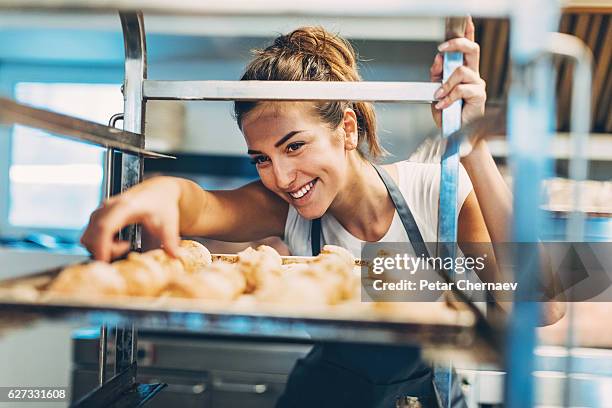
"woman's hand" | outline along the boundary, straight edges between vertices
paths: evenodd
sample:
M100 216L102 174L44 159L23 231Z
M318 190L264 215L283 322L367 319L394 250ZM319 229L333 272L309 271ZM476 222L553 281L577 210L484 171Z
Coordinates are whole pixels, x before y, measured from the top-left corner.
M474 40L474 25L470 16L468 19L464 38L457 38L449 40L439 45L438 49L442 52L462 52L464 56L464 65L456 69L446 82L438 90L434 97L439 101L432 103L432 113L436 126L441 127L441 110L451 105L454 101L462 99L464 102L462 112L462 125L484 114L486 97L486 83L479 75L479 65L480 47ZM438 82L442 81L443 65L443 55L439 52L435 57L430 70L430 81Z
M178 251L179 239L179 202L181 195L181 188L178 179L170 177L154 177L135 186L123 193L107 200L91 214L89 224L81 238L81 242L92 254L95 260L109 261L127 252L130 248L130 243L116 239L117 233L123 228L131 224L141 223L152 234L161 240L165 250L171 255L176 256Z

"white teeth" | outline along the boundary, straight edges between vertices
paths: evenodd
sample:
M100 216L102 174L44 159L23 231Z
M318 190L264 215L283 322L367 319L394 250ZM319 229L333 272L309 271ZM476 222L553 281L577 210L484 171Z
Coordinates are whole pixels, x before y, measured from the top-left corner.
M312 182L310 182L299 190L295 192L291 193L289 193L292 198L298 199L302 197L313 187L314 183Z

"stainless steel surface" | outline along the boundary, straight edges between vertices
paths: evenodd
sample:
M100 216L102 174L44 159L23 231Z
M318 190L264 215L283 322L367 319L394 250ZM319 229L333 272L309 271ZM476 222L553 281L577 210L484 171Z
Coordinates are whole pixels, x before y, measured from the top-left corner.
M104 173L104 199L108 199L114 194L112 182L113 182L114 153L114 149L108 147L105 153ZM122 121L124 117L123 113L118 113L111 116L109 120L109 126L116 129L116 123L120 120Z
M144 131L145 110L146 102L143 97L143 82L147 75L146 43L142 11L119 13L123 32L125 57L125 77L122 90L124 97L124 115L123 120L124 130L140 134ZM126 190L142 181L144 170L142 156L123 154L121 158L121 192ZM141 225L132 225L123 229L120 233L120 239L130 242L132 250L140 249L141 245ZM145 145L144 134L137 141L142 149Z
M140 134L144 133L145 117L145 106L146 102L143 97L142 83L147 76L146 45L143 16L142 12L119 13L123 32L125 59L125 75L122 90L124 99L123 125L125 130ZM117 328L115 343L115 373L120 372L136 361L137 334L135 326L132 322L130 327L123 325ZM144 162L141 156L122 153L121 158L121 188L122 192L141 182L143 178L144 168ZM141 225L129 225L120 231L118 239L130 242L130 249L135 250L141 249ZM139 147L144 148L145 144L144 134L138 139Z
M222 2L204 2L197 0L189 0L169 2L164 0L3 0L0 4L1 8L22 10L26 9L37 10L59 9L80 11L113 10L142 10L148 13L204 15L250 15L254 16L269 15L324 16L346 17L367 16L382 17L460 15L472 14L483 16L505 16L509 14L514 3L508 0L493 0L482 2L473 0L465 1L442 0L434 2L425 2L418 0L406 0L402 1L384 0L376 3L339 0L331 2L323 0L312 0L308 2L298 2L290 3L277 0L262 0L255 2L247 0L233 0Z
M213 382L213 389L219 391L240 393L262 394L267 392L269 388L269 385L262 383L255 383L233 382L227 382L222 379L215 379Z
M566 229L566 239L570 242L583 242L585 238L586 215L581 209L582 188L581 184L587 178L588 164L585 151L590 129L591 111L591 95L593 56L592 52L584 42L575 36L559 33L549 33L548 51L557 55L562 55L573 59L575 66L573 73L570 130L570 138L573 145L573 153L570 159L569 177L574 181L573 192L573 209L570 213ZM572 353L568 353L563 371L565 375L559 380L565 383L562 387L563 401L564 406L570 406L574 401L574 382L571 376L574 372L574 363ZM573 329L575 316L573 303L569 302L566 307L568 322L566 339L566 348L571 351L577 343L576 335Z
M331 100L392 102L409 102L428 103L434 100L433 94L440 84L428 82L378 82L372 81L364 82L292 81L189 81L145 80L143 96L148 100L163 99L174 100Z
M285 307L260 306L256 309L231 309L229 305L220 305L213 302L188 302L179 300L165 304L147 299L131 298L127 301L97 299L93 302L44 299L17 299L8 291L0 290L0 306L3 313L18 315L22 313L44 318L59 318L72 320L85 325L115 325L119 328L134 325L140 329L177 331L186 334L213 334L250 338L255 336L277 341L290 339L304 341L338 341L385 344L406 344L422 346L427 356L445 358L451 354L460 359L492 361L497 361L497 333L487 322L480 319L469 311L454 312L442 318L431 317L428 321L411 314L368 315L348 307L342 307L310 312L297 309L290 311ZM60 268L32 276L40 282L47 281L59 272ZM116 354L122 353L124 360L130 360L135 354L122 343ZM2 288L26 284L23 278L2 282Z
M139 141L141 136L133 132L119 130L93 122L80 119L42 109L36 108L21 104L9 99L0 97L0 123L9 125L18 124L44 130L59 136L95 144L104 147L110 147L153 158L171 158L173 157L145 150Z
M446 142L446 147L441 159L438 218L438 242L450 244L438 246L438 256L455 258L456 249L453 243L457 243L457 190L459 158L459 143L449 136L461 128L462 103L460 99L442 111L442 135ZM440 404L445 408L450 408L452 404L451 393L453 378L452 361L438 364L434 369L434 381ZM443 66L443 83L446 83L455 70L463 65L463 54L456 52L445 52ZM447 39L464 36L466 19L455 19L447 19ZM450 271L450 278L455 280L454 271Z
M586 216L584 212L580 211L582 194L581 189L581 182L587 178L588 168L588 162L586 156L586 147L589 135L591 119L591 97L593 58L592 52L586 44L576 36L560 33L549 33L548 51L553 53L571 58L575 65L572 82L571 120L570 125L570 138L574 149L570 158L569 177L575 182L573 194L573 205L574 209L570 214L567 230L567 240L571 242L582 242L584 238L584 228Z
M98 348L98 381L99 385L105 384L106 379L106 374L107 352L107 334L108 332L106 323L100 326L100 332Z
M554 101L554 92L551 73L553 69L549 58L539 58L545 50L549 34L558 23L559 4L552 0L516 0L514 4L510 34L510 59L512 63L512 79L508 101L508 138L510 142L513 179L513 189L512 242L539 242L542 213L539 209L541 194L541 182L547 170L547 153L551 136ZM509 408L533 407L535 391L533 379L534 361L534 350L537 343L535 329L539 319L541 305L533 302L515 302L507 324L505 347L505 367L508 373L505 384L505 405ZM537 254L521 253L516 256L518 292L517 296L522 296L522 291L527 291L538 277L539 261Z

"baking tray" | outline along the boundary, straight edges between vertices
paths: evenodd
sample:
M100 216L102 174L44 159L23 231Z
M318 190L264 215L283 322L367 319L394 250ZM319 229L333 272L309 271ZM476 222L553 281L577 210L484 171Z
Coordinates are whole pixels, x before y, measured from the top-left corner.
M220 302L201 300L172 298L96 297L80 298L76 296L45 292L45 288L65 266L0 281L0 330L27 324L38 319L66 319L89 325L136 325L139 329L176 332L195 335L218 335L262 338L267 341L350 342L420 346L433 360L451 358L482 362L498 362L499 333L478 313L470 307L450 307L446 302L389 302L376 304L356 302L320 307L301 305L294 306L258 303L256 307L238 302ZM304 257L282 257L285 264L299 262L309 259ZM236 255L213 255L213 259L236 260ZM357 268L365 262L356 261Z

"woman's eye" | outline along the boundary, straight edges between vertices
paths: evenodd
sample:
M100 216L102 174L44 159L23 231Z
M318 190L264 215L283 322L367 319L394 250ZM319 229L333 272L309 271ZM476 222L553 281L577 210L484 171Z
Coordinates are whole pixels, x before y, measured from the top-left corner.
M296 142L288 145L287 146L287 150L288 152L292 152L296 151L301 148L304 144L303 142Z
M269 159L267 156L256 156L251 159L251 163L256 165L260 165L270 160Z

